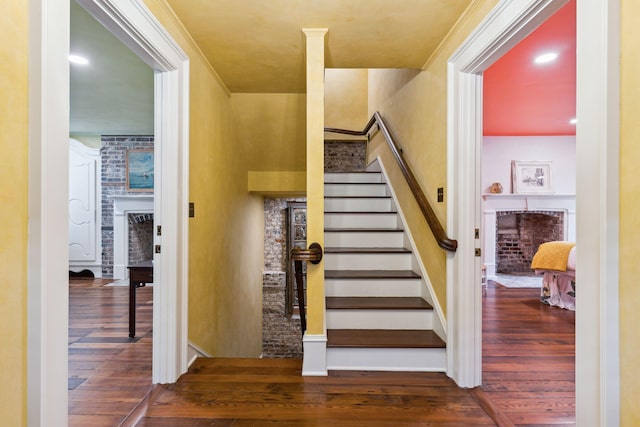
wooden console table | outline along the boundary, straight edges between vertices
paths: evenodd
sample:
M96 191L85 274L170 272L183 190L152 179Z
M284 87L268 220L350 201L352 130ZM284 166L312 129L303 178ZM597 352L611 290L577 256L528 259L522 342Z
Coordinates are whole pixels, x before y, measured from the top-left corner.
M131 338L135 337L136 298L136 288L145 286L148 283L153 283L153 265L152 261L144 261L139 263L130 265L128 266L129 272L129 337Z

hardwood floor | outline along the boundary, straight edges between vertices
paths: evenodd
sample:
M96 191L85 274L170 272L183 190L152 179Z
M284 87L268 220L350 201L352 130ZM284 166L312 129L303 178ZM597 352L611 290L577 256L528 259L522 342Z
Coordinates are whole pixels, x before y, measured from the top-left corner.
M140 419L127 421L138 426L373 426L472 426L493 425L544 426L575 425L575 377L574 312L546 306L539 302L537 289L506 289L490 283L484 296L483 325L483 387L470 390L459 388L443 374L432 373L353 372L335 371L327 377L302 377L300 359L198 359L176 384L157 387ZM127 288L104 287L98 283L78 283L74 280L70 289L70 388L70 426L117 426L150 389L151 369L151 310L152 288L139 288L138 337L130 343L127 336Z
M575 425L575 312L541 304L539 300L540 290L536 288L504 288L489 281L483 303L483 383L482 390L498 411L515 425L526 426Z
M70 279L69 293L69 426L116 427L135 407L151 388L151 336L153 287L143 287L137 289L137 333L134 339L128 338L128 286L104 286L111 280L89 279Z
M491 418L485 413L466 390L458 387L442 373L411 373L332 371L328 377L302 377L300 359L222 359L200 358L176 384L165 386L150 406L145 417L140 420L137 426L254 426L276 425L281 426L365 426L369 427L410 425L415 426L468 426L495 425Z

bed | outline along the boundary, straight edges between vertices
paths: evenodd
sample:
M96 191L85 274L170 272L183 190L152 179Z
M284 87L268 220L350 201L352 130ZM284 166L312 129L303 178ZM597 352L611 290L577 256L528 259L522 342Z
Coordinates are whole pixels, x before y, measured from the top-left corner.
M546 304L570 310L575 311L575 275L576 267L575 256L576 248L573 242L555 241L541 244L533 258L531 268L538 274L542 274L543 278L541 292L541 301Z

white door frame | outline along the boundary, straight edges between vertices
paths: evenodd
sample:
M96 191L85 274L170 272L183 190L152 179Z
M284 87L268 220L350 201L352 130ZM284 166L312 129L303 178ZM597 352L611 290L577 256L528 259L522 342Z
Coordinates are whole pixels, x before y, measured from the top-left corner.
M577 425L592 425L598 419L600 425L618 425L619 407L618 268L617 264L618 242L619 50L619 1L584 2L578 7L577 158L577 242L579 249L577 283L589 283L577 293L576 330L576 379ZM480 275L480 258L474 256L474 248L481 247L481 239L474 238L474 229L481 227L480 157L482 140L482 72L562 6L567 0L502 0L450 58L448 68L448 230L459 242L459 251L447 257L448 373L461 387L473 387L481 384L482 362L482 307Z
M68 279L67 230L69 106L69 0L30 0L29 116L29 243L28 268L28 425L67 425ZM162 245L162 253L155 255L154 278L158 283L154 290L153 347L153 383L175 382L187 367L188 220L189 128L189 59L140 0L77 0L83 7L155 70L155 124L156 182L155 201L156 223L162 226L162 236L155 236L155 245Z

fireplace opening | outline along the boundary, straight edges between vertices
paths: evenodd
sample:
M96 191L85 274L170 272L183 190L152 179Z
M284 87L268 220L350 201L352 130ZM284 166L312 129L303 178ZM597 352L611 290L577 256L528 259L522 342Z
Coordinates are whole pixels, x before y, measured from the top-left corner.
M133 264L153 259L153 223L154 217L152 213L130 213L128 216L129 231L128 240L128 258L129 264Z
M562 212L521 212L505 211L507 212L496 212L496 273L532 273L530 266L532 259L540 244L550 241L563 240L564 232L564 216Z

